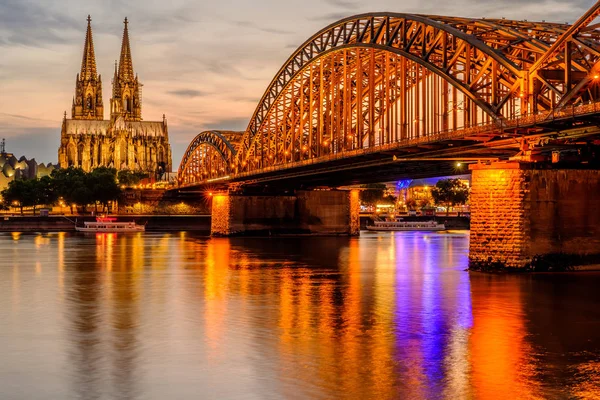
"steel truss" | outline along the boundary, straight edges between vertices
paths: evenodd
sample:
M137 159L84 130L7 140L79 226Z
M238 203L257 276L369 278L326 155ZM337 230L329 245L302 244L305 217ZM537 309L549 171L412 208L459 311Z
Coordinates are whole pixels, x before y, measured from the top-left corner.
M588 25L597 17L600 7L600 1L574 25L539 22L479 19L387 13L367 14L350 17L330 25L314 35L298 48L281 68L263 95L235 152L217 135L201 134L192 142L182 162L180 181L190 183L225 175L257 172L267 167L291 165L296 162L374 148L490 123L500 123L534 113L599 100L600 94L596 80L600 71L600 32L597 25Z
M180 184L192 184L199 181L214 179L231 173L231 166L237 151L236 149L244 132L220 131L214 131L204 131L197 135L187 148L185 152L178 171L178 177Z

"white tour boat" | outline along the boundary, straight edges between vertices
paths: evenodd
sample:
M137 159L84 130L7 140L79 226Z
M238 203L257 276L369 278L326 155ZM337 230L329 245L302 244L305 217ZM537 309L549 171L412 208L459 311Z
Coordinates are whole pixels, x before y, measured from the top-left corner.
M442 231L446 229L444 224L439 223L433 220L425 221L404 221L400 219L389 221L374 221L374 225L367 226L367 230L376 231Z
M108 217L97 217L95 222L84 222L84 227L76 226L75 229L80 232L112 232L110 233L119 232L138 232L145 231L145 225L136 225L135 222L116 222L116 218Z

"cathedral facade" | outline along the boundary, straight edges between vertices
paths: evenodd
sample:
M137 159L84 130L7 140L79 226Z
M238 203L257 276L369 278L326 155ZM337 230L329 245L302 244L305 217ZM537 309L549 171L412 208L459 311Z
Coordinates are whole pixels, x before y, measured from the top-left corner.
M88 171L100 166L113 167L119 170L129 169L148 172L152 176L159 176L172 170L171 150L168 138L167 122L163 114L162 121L142 121L142 109L141 84L134 73L129 39L127 18L125 18L120 58L115 67L110 105L110 119L105 120L101 77L97 72L90 16L88 20L81 70L76 79L75 95L73 99L70 120L65 111L61 132L61 144L58 152L59 164L61 168L76 166Z

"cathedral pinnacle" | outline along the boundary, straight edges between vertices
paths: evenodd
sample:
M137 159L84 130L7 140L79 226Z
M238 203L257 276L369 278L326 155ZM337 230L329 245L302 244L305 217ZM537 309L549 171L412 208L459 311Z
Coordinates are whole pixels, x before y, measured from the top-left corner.
M114 120L121 116L127 121L141 121L141 86L133 70L128 27L128 19L125 17L123 35L120 58L113 81L113 96L111 99L111 118Z
M87 16L87 28L82 58L81 71L77 75L71 114L73 119L92 119L101 120L103 117L103 108L101 79L97 72L91 24L91 16Z
M83 81L91 80L95 80L97 76L97 71L96 64L93 41L91 23L91 18L89 14L86 22L88 22L86 35L84 47L82 63L81 68L81 72L78 78Z
M129 37L128 30L128 21L127 16L124 21L124 27L122 43L120 59L119 64L119 79L124 82L129 82L133 81L134 77L131 54Z

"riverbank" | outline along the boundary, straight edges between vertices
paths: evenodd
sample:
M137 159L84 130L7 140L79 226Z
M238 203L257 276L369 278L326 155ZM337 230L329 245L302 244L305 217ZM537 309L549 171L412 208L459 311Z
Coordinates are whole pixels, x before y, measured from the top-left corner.
M82 225L84 221L95 221L95 216L67 215L33 216L6 215L0 217L0 232L38 232L75 231L75 225ZM132 221L146 226L146 231L191 231L210 235L211 215L116 215L117 220L121 222ZM434 217L439 222L445 224L447 229L456 230L469 230L469 219L465 217ZM369 216L361 216L361 229L365 230L367 225L373 225L373 219ZM407 221L430 220L432 217L402 217Z
M0 232L54 232L58 231L75 232L75 225L82 225L84 221L94 221L96 217L90 216L76 216L52 215L47 217L39 216L6 216L0 217ZM147 231L191 231L202 233L210 234L210 223L211 219L210 215L130 215L128 216L115 216L119 222L123 222L132 221L145 226Z

